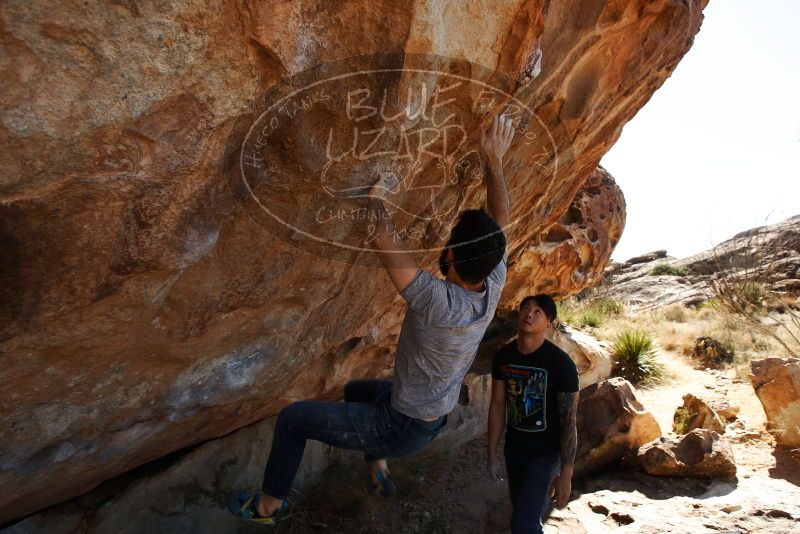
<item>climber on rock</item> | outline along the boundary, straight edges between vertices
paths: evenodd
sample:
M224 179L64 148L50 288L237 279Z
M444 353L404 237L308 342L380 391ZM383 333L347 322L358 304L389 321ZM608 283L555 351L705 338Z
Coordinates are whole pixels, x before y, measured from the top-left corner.
M265 470L261 493L231 492L226 497L227 508L239 518L273 526L286 514L289 506L287 499L308 439L320 441L336 447L364 452L374 493L389 497L397 491L390 477L386 459L404 457L425 447L445 426L448 414L457 403L463 378L472 364L479 344L494 314L506 276L506 238L502 229L509 225L510 205L503 170L503 158L512 141L514 128L510 119L500 115L493 118L487 129L481 131L481 146L486 165L487 211L474 209L461 212L439 260L443 280L420 268L411 254L398 248L392 219L383 204L386 192L392 189L383 175L370 191L370 208L381 212L372 243L392 283L408 305L397 346L393 380L359 380L348 383L344 391L344 402L295 402L283 409L277 418L271 451Z

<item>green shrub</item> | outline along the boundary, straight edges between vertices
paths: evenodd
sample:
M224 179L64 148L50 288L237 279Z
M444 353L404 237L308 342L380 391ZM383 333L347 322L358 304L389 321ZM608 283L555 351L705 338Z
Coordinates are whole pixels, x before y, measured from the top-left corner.
M673 423L673 431L678 434L687 434L689 431L689 425L694 416L686 407L679 407L674 414Z
M762 311L765 306L765 302L767 295L767 290L764 284L756 282L745 282L740 287L737 297L742 301L743 307L750 307L750 309L757 311Z
M588 309L579 315L578 320L578 326L583 327L587 327L585 326L596 328L600 326L603 321L603 317L601 313L596 310Z
M557 311L557 317L563 322L572 325L578 325L578 314L576 306L572 300L565 300L556 303Z
M615 376L620 376L635 384L658 379L663 375L663 367L655 358L655 349L652 338L645 331L630 329L619 333L615 338L611 349L615 364Z
M666 263L661 263L653 268L650 272L650 275L661 275L678 276L680 277L689 275L690 271L686 268L674 266Z
M590 327L597 328L603 323L605 319L611 316L620 315L624 313L624 305L613 299L601 299L589 301L583 301L577 302L571 299L557 303L558 316L562 322L570 324L579 327Z

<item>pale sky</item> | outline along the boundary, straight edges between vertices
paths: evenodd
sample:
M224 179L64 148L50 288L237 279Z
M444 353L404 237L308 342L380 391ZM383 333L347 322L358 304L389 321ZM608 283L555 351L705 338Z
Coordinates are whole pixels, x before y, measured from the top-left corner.
M710 0L702 26L693 46L672 75L624 129L620 138L601 162L621 187L627 200L627 222L623 236L612 257L620 261L648 251L666 249L671 256L682 257L702 251L740 231L800 214L800 0Z

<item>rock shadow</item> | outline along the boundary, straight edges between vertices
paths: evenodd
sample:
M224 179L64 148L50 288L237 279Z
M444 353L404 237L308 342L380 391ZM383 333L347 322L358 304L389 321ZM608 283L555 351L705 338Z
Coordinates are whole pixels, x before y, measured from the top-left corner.
M769 474L771 478L780 478L800 487L800 454L787 449L775 448L772 452L776 462L775 466L769 469Z
M726 495L736 490L739 482L735 479L715 479L701 478L652 476L642 472L631 470L618 466L610 466L605 469L575 480L573 484L573 493L577 495L588 494L604 490L620 493L632 493L637 492L652 500L665 500L680 496L701 499Z

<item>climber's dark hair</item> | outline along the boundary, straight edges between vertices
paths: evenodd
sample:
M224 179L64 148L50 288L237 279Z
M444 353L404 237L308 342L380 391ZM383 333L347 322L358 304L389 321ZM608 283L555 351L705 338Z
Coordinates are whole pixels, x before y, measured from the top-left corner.
M530 295L523 298L519 306L520 311L528 302L533 301L539 306L545 314L550 322L554 321L557 316L557 308L553 298L546 294L539 294L535 295Z
M443 261L448 248L453 250L454 260L453 266L461 279L467 283L474 284L479 283L486 279L489 275L502 260L505 252L506 238L498 223L482 209L472 209L461 212L457 222L453 228L448 243L442 253L440 260L441 271L446 275L449 266Z

